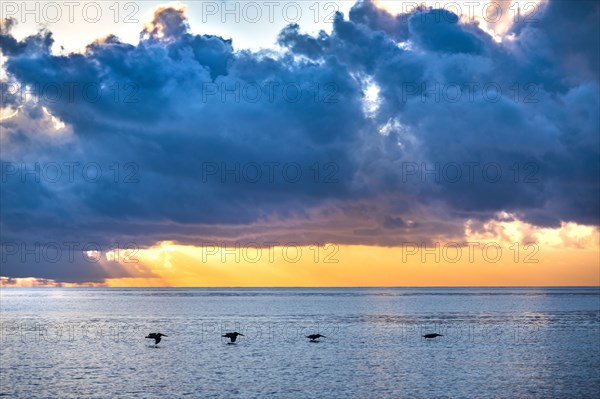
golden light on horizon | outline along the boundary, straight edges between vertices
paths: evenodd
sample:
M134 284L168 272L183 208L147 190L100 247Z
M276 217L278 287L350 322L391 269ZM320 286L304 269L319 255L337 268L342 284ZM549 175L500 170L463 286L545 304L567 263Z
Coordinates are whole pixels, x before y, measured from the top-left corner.
M359 246L339 246L339 263L321 264L303 260L293 263L280 259L271 263L265 262L251 263L240 254L241 260L224 263L216 260L205 263L201 261L203 249L191 247L169 254L168 259L172 266L165 267L166 255L160 255L155 262L143 259L157 277L120 278L107 280L107 285L113 287L143 286L198 287L250 287L305 286L309 287L350 286L482 286L515 285L519 286L542 285L552 286L565 285L600 285L597 252L579 249L560 250L552 249L534 251L534 247L509 248L502 247L500 256L493 247L470 249L473 257L469 258L469 247L459 248L455 246L431 248L417 247L394 248ZM190 252L196 252L196 256L189 256Z
M538 228L516 219L511 215L503 213L498 215L501 220L489 221L476 229L471 222L466 222L464 239L440 241L434 244L407 242L400 246L392 247L353 245L295 246L260 247L256 245L224 245L205 247L178 244L165 241L146 249L107 252L99 263L109 276L116 269L126 269L131 277L114 276L103 283L86 283L82 286L135 287L317 287L340 286L589 286L600 285L599 229L565 222L558 228ZM56 283L52 280L29 278L1 279L1 285L26 287L49 286L73 287L80 285L73 283Z
M600 232L595 227L566 223L557 228L539 228L519 220L506 213L500 213L497 220L493 220L476 227L470 221L465 224L465 236L461 239L440 241L435 243L406 242L402 245L391 247L360 245L337 245L332 243L324 245L262 247L254 245L191 246L165 241L145 249L110 251L104 254L98 264L110 277L103 283L57 283L50 279L28 278L0 278L1 286L34 287L44 286L175 287L290 287L365 286L497 286L504 285L527 286L587 286L600 285ZM118 269L127 271L128 277L114 274Z
M599 233L597 228L564 222L559 228L538 228L518 220L486 223L484 232L475 232L467 225L466 240L440 242L433 245L410 243L396 247L369 246L365 245L285 246L262 248L255 246L236 246L199 247L163 242L149 249L138 251L138 261L154 273L153 277L118 278L107 280L107 285L116 287L133 286L177 286L181 287L204 286L224 287L239 286L258 287L281 286L436 286L559 285L600 285Z

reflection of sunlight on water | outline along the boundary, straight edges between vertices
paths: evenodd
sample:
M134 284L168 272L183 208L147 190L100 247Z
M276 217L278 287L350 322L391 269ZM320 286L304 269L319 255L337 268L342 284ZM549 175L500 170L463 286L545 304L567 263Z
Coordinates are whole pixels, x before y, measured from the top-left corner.
M68 292L67 292L63 289L59 289L53 288L49 290L49 296L53 298L64 298L69 296Z

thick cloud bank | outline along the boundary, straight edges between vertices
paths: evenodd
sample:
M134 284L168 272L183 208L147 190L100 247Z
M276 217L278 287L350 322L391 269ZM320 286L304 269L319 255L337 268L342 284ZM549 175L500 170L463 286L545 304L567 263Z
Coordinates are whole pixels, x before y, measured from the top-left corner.
M105 250L116 243L148 246L163 240L200 245L207 242L324 242L396 245L406 241L427 241L440 237L462 237L465 220L490 220L503 210L537 226L558 226L563 221L599 225L599 3L595 1L550 1L541 9L537 23L517 22L501 43L473 24L460 23L449 11L422 8L394 17L365 0L356 4L346 19L338 13L331 34L305 35L299 25L288 25L275 39L284 51L234 52L231 41L215 36L191 34L183 10L161 8L144 28L137 45L125 44L113 35L93 42L84 53L52 54L53 35L45 30L20 41L11 36L12 20L3 21L0 43L8 78L2 85L3 105L16 113L2 119L1 150L2 171L1 214L2 242L12 245L58 242L95 243ZM51 278L63 281L99 281L108 276L130 275L130 271L103 268L101 263L37 261L19 250L19 256L3 254L2 276Z

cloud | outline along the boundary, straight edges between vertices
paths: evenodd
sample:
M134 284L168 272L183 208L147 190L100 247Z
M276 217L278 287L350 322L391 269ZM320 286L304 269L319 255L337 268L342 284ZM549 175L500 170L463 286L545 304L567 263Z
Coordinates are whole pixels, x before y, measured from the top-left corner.
M90 44L82 54L51 54L52 33L44 31L19 41L10 34L14 21L3 22L0 45L9 79L2 87L3 103L19 112L2 121L2 242L35 244L61 241L98 244L105 250L128 242L144 248L165 240L196 246L208 241L291 241L300 243L331 242L342 244L397 245L404 241L429 242L435 237L463 237L466 220L492 221L502 210L536 226L555 227L567 222L598 226L599 137L598 52L594 40L580 40L598 26L597 6L576 1L568 10L552 1L540 11L538 24L512 27L513 39L496 42L475 24L463 24L449 11L420 8L395 17L363 0L350 11L348 19L337 13L331 33L304 34L298 25L287 26L277 38L284 51L234 52L231 41L217 36L190 34L184 8L161 7L143 28L138 45L125 44L113 35ZM57 267L13 256L2 265L2 276L35 277L78 282L101 282L107 277L149 274L148 270L113 266L99 267L70 262ZM377 85L376 107L365 113L367 86ZM570 35L558 35L557 24L569 25ZM57 164L63 177L54 179ZM574 23L579 16L589 22Z
M158 7L154 13L153 20L146 24L140 36L141 40L155 40L168 42L177 40L189 31L189 26L185 14L185 7L178 8L173 6L162 7Z
M371 1L358 1L349 12L349 17L351 21L364 25L375 31L381 31L385 33L395 40L400 42L409 38L409 31L407 14L401 14L394 16L382 9L378 7Z
M13 29L17 22L15 18L6 18L0 22L0 47L6 56L18 55L27 51L33 54L40 52L47 52L53 44L53 40L51 32L44 30L40 30L37 34L26 37L24 40L20 41L16 40L9 32Z
M589 0L576 0L575 2L551 1L547 2L541 12L536 12L531 18L521 17L511 30L518 35L519 41L525 42L530 46L541 46L539 53L552 59L554 68L563 67L564 79L577 81L581 79L598 81L600 70L600 52L596 49L600 48L600 27L598 23L600 16L600 5L597 1Z
M456 53L463 53L480 54L485 48L484 42L490 40L490 37L473 24L459 24L459 18L451 12L443 9L420 9L412 14L409 19L409 25L410 36L421 48L437 52Z
M281 31L278 37L278 42L281 46L289 48L294 54L300 54L312 59L316 59L322 57L324 53L323 46L323 42L327 40L327 35L322 31L317 39L309 35L303 34L300 33L300 28L298 24L290 24Z

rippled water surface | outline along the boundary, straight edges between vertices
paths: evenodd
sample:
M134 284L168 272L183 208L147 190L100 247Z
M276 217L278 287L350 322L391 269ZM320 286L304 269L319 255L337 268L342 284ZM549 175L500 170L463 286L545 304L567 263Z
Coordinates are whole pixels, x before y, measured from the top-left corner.
M600 398L600 298L598 288L453 288L341 289L2 289L0 304L2 320L0 355L1 396L14 398L101 398L214 397L357 398L387 397L452 398L521 397ZM246 334L234 345L228 345L220 334L235 330ZM143 336L157 331L168 335L156 348ZM308 342L304 335L319 332L327 337L315 343ZM420 335L433 331L445 335L428 341Z

